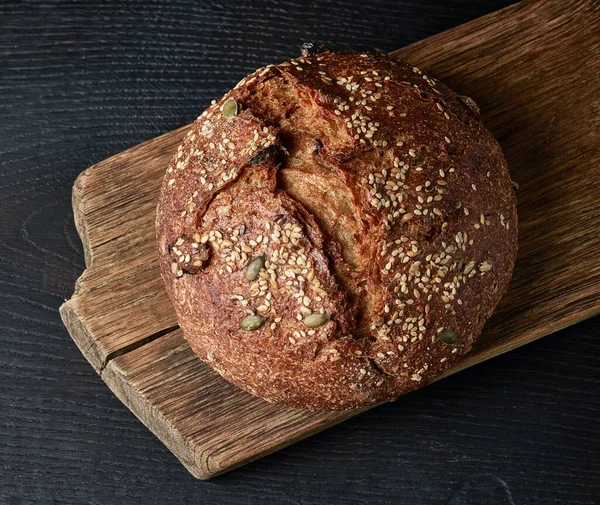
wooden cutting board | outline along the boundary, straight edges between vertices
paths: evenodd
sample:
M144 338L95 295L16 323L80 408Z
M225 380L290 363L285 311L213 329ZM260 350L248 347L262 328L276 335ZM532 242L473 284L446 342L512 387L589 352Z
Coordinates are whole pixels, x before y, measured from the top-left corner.
M490 358L600 312L600 1L525 1L395 52L400 57L441 79L456 91L474 98L481 108L483 119L503 147L513 179L518 183L519 255L509 291L469 355L450 374ZM187 130L186 126L123 152L85 170L74 183L73 204L76 224L84 246L87 268L77 282L74 294L60 309L63 321L83 354L115 394L150 428L197 478L208 478L267 454L357 414L352 413L313 413L272 405L234 388L194 356L183 338L159 275L153 225L155 207L164 170Z

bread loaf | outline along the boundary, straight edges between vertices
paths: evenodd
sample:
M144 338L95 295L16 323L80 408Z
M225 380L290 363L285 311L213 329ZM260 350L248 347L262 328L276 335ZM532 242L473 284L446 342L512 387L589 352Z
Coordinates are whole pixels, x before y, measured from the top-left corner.
M157 210L156 225L162 277L186 339L197 355L233 384L267 400L307 409L352 409L390 401L433 380L467 353L508 286L517 252L517 222L515 192L500 147L481 122L476 105L418 69L381 53L335 53L308 48L300 58L257 70L202 113L191 128L167 169Z

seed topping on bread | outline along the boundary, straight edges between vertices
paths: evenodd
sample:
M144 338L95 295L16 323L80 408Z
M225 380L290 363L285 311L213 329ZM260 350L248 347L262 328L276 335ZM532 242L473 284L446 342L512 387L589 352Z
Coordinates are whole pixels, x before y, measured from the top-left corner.
M438 376L469 349L506 288L516 253L516 215L513 189L500 148L480 122L477 107L416 68L379 53L332 53L319 46L303 48L303 56L278 65L269 65L248 76L198 118L168 167L156 218L162 273L185 335L193 349L227 379L263 398L305 408L354 408L392 399Z

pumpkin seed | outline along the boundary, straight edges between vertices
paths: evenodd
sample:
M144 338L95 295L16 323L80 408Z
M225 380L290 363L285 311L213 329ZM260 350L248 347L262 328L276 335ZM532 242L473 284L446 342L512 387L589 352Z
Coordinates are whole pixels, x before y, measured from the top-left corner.
M450 345L456 345L458 342L458 337L455 332L447 328L443 328L437 335L437 338L445 344Z
M243 318L240 322L240 326L243 330L248 331L253 331L259 329L265 322L266 318L260 315L250 315Z
M311 328L316 328L321 326L325 324L329 321L329 315L318 312L314 312L304 317L303 322L306 327Z
M238 103L233 99L231 98L226 101L222 107L222 112L224 117L228 119L232 119L238 115Z
M260 274L261 270L265 267L266 257L267 256L263 255L255 258L249 263L246 269L245 275L247 280L253 281L257 280Z

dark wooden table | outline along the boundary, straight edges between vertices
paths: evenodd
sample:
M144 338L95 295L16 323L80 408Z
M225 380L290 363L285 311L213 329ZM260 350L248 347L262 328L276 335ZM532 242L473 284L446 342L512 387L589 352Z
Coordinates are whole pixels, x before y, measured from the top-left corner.
M600 371L600 318L592 319L414 393L393 404L380 407L269 457L206 483L194 480L176 460L110 392L77 350L61 323L57 310L85 266L70 207L71 186L77 174L88 166L133 145L192 121L204 107L255 68L296 55L303 40L320 40L335 49L395 49L507 5L510 1L347 1L189 2L177 1L99 2L0 2L0 436L0 504L152 504L217 503L324 504L368 503L421 504L600 504Z

